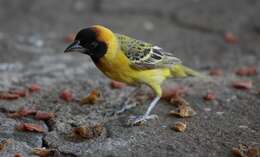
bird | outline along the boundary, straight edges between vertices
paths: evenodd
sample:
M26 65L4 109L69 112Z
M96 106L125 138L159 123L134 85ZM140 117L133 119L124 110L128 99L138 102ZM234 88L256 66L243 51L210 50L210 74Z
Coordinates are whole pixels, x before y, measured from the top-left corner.
M156 119L157 115L150 114L162 96L162 86L163 81L169 78L175 78L191 76L199 76L200 73L183 65L181 60L173 55L173 53L166 52L160 47L150 43L135 39L126 35L112 32L109 28L101 25L94 25L82 29L77 33L73 42L65 49L64 53L73 52L79 52L83 54L89 55L96 66L99 69L108 77L113 80L123 82L129 85L138 87L141 85L147 85L153 90L156 96L154 97L145 113L143 115L133 116L130 117L130 121L132 125L143 123L150 119Z

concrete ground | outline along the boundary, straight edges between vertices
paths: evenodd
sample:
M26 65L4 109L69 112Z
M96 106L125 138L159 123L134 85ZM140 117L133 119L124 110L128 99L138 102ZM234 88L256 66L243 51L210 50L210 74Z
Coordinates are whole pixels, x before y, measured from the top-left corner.
M255 93L260 87L260 75L249 77L241 77L234 74L235 69L246 66L255 66L259 72L260 66L260 2L256 0L151 0L95 0L91 1L75 0L14 0L10 1L0 0L0 91L6 91L13 89L18 89L34 83L41 85L41 91L21 99L10 101L0 100L0 141L11 138L11 141L4 150L0 151L0 156L7 157L13 157L15 153L20 153L24 157L34 156L31 152L34 147L44 147L57 150L63 157L104 156L109 157L134 156L219 157L225 157L232 156L231 149L243 144L260 148L260 96ZM161 101L153 112L159 116L159 120L153 121L143 126L129 127L125 125L125 119L131 115L141 114L146 111L148 101L141 103L135 108L119 116L111 114L120 108L125 98L131 91L131 87L115 90L111 90L108 79L96 69L88 57L81 54L64 54L63 52L68 43L64 42L64 36L93 24L99 24L107 26L115 32L126 34L130 36L157 44L181 58L184 64L206 74L212 68L219 68L224 70L224 75L209 79L191 78L166 81L168 85L181 85L189 87L184 99L198 112L196 116L186 119L177 118L168 114L174 107L165 101ZM70 89L78 100L94 89L102 90L103 100L97 104L90 106L80 106L78 101L65 102L59 98L59 92L64 89ZM16 119L8 117L8 113L17 110L24 106L35 106L40 110L54 112L56 116L53 120L44 121L36 120L30 116ZM97 123L104 124L104 131L99 137L91 139L72 140L69 136L73 127ZM44 127L45 133L34 133L17 131L14 127L22 122L27 122L39 124ZM236 80L253 80L253 87L249 90L243 91L232 88L231 83ZM188 128L182 133L176 132L170 128L176 122L185 120ZM227 43L224 39L225 32L232 32L238 37L238 42L234 44ZM217 95L217 100L206 102L202 98L208 91L214 91Z

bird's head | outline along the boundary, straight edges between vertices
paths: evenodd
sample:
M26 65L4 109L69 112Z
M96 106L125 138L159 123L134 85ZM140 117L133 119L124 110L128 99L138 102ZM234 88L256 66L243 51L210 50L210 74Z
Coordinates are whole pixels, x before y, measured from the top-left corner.
M113 37L114 36L112 31L109 30L109 29L99 25L96 25L80 30L77 34L74 41L66 48L64 52L66 53L69 52L78 52L89 55L94 61L97 61L106 54L107 51L110 43L110 41Z

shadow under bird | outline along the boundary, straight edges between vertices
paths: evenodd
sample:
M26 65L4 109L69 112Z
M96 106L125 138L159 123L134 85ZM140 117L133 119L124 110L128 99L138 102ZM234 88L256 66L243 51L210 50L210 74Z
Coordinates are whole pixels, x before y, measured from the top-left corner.
M153 108L154 108L162 95L161 85L165 79L173 77L200 76L198 72L186 67L181 64L181 60L176 57L171 53L166 52L161 48L146 42L134 39L122 34L114 33L109 29L100 25L95 25L84 29L83 29L78 32L73 43L66 48L65 52L79 52L90 56L97 67L108 77L114 80L126 83L126 84L139 87L140 85L144 84L150 87L155 92L156 96L152 101L144 115L135 116L131 116L130 121L132 125L138 124L147 120L156 118L158 116L150 114ZM122 111L131 107L126 103L122 110Z

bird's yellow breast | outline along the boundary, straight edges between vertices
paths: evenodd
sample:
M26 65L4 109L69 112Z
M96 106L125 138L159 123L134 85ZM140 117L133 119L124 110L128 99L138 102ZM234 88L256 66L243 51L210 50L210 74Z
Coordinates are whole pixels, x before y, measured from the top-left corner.
M124 53L119 51L113 58L108 57L110 56L105 56L100 59L96 64L96 65L105 75L114 80L121 81L119 82L124 82L131 85L136 85L142 83L150 84L152 83L161 84L164 79L169 76L170 76L170 70L165 68L163 69L140 70L139 70L132 67L131 66L128 59L124 54Z
M124 55L122 52L118 52L113 58L111 58L107 56L102 57L96 64L97 67L107 76L112 79L130 84L134 84L137 83L136 77L138 77L139 71L136 70L130 67L128 59Z

